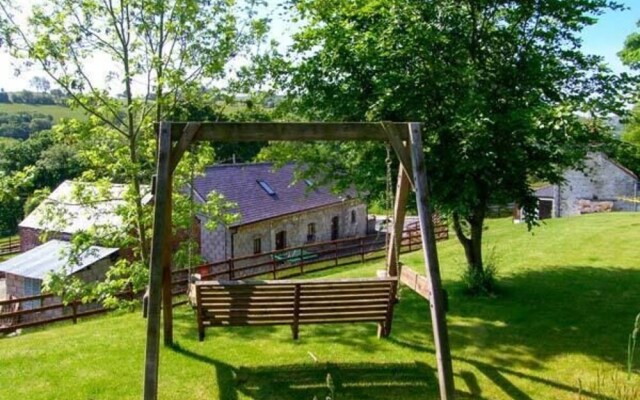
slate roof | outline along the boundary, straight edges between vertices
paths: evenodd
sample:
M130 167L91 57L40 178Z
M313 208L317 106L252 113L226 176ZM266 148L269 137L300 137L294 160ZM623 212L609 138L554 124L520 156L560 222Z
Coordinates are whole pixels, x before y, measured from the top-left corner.
M119 184L111 184L108 194L100 193L94 184L85 182L79 182L67 180L61 184L32 212L18 225L20 227L72 234L89 228L93 226L112 226L117 227L122 224L122 218L116 214L117 208L125 204L124 197L127 185ZM84 196L94 192L93 198L98 200L91 204L81 204L75 198L73 190L77 190L77 186L81 187ZM143 205L150 201L151 196L146 194L143 199ZM147 184L140 188L145 192L150 190Z
M295 165L289 164L275 170L272 163L256 163L254 164L232 164L211 166L206 169L204 176L197 177L194 181L194 187L199 196L206 200L208 194L215 191L221 194L228 200L235 202L238 206L236 211L241 214L240 220L231 226L244 225L276 217L334 204L338 204L347 198L354 196L353 192L346 193L342 196L332 194L328 188L317 187L310 190L308 185L302 180L292 186ZM258 181L264 181L275 191L275 195L270 195L260 185Z
M71 246L69 242L57 240L52 240L21 254L20 254L4 262L0 263L0 271L30 278L42 279L51 271L60 271L67 264ZM118 248L108 248L96 246L92 246L81 255L77 264L67 266L68 275L75 273L118 251Z
M546 185L536 190L534 196L540 198L553 198L554 196L554 185Z

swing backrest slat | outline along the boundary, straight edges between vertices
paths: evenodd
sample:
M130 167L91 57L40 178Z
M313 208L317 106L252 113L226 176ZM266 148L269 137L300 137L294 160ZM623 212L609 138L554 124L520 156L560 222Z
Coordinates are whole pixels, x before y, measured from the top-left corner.
M385 337L390 333L393 308L396 298L397 278L372 278L370 279L252 281L200 281L193 284L192 290L198 317L199 338L203 340L205 327L255 325L291 325L294 340L298 338L298 326L305 324L341 323L352 322L378 322L378 337Z

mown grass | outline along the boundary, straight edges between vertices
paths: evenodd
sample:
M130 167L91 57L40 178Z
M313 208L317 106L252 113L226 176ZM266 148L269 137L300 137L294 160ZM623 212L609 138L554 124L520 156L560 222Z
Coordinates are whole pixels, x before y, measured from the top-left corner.
M444 285L449 293L450 307L448 317L457 389L461 398L488 399L632 399L640 383L637 370L628 382L625 371L627 335L640 308L640 267L638 263L640 234L640 214L620 213L553 220L529 234L523 225L514 225L507 219L490 221L486 235L486 248L495 247L499 267L501 291L495 298L465 298L461 293L462 253L454 238L439 245ZM208 329L206 341L198 343L194 314L187 306L176 309L175 330L176 348L162 348L160 375L160 399L300 399L325 398L325 374L331 373L337 387L337 399L437 399L435 362L427 302L405 288L395 311L393 330L389 339L377 340L373 324L303 326L299 342L292 341L288 327L236 328ZM137 314L115 314L31 331L18 337L0 340L0 399L135 399L141 396L146 322ZM374 276L382 261L354 265L311 276L353 277ZM424 268L420 252L402 256L405 263L416 269Z
M85 120L87 117L83 111L58 105L42 105L30 104L8 103L0 103L0 112L11 113L27 112L28 113L39 113L52 116L56 122L63 118L68 119L76 119Z

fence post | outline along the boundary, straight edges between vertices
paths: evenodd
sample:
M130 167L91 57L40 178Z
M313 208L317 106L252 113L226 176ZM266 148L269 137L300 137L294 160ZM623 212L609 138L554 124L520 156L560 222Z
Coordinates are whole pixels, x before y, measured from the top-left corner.
M304 245L300 247L300 273L303 274L304 274Z
M234 280L235 276L234 271L234 263L232 258L230 258L227 260L229 272L229 278L230 280Z
M277 277L276 276L277 267L277 263L276 258L275 258L272 253L272 274L274 281Z
M408 233L409 233L408 242L408 251L411 252L412 250L413 232L413 230L409 230Z
M334 266L338 267L338 244L336 241L334 244L335 249L334 251L334 255L335 261Z
M361 258L361 262L364 263L365 259L364 242L364 238L361 238L360 241Z
M77 322L77 303L75 300L71 302L72 308L72 314L73 324L76 324Z

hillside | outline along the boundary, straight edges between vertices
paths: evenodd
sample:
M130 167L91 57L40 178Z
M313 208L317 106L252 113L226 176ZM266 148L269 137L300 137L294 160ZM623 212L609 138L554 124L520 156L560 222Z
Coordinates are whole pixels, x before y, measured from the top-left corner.
M14 103L0 103L0 112L13 113L25 112L32 113L40 113L53 116L52 117L57 121L63 118L72 119L70 118L81 119L86 119L86 115L80 110L73 110L67 107L56 105L38 105Z
M636 314L640 311L640 251L640 213L614 213L550 220L532 233L506 219L490 220L486 233L486 247L499 268L501 291L496 298L467 298L461 294L462 251L455 238L439 244L443 280L449 295L450 310L448 316L458 399L579 399L624 400L640 398L640 369L627 381L625 370L627 340ZM377 340L374 324L303 326L298 343L291 340L289 327L209 328L205 342L198 342L195 318L190 307L176 308L175 325L176 348L162 348L160 375L160 399L301 399L326 398L325 375L330 372L336 386L336 399L437 399L437 386L428 303L405 287L395 310L393 330L389 339ZM16 338L0 339L0 399L137 399L141 397L146 322L135 312L83 320L76 325L64 323L28 332ZM335 277L373 277L382 262L370 262L323 273ZM418 270L423 268L420 251L402 256L404 263Z

